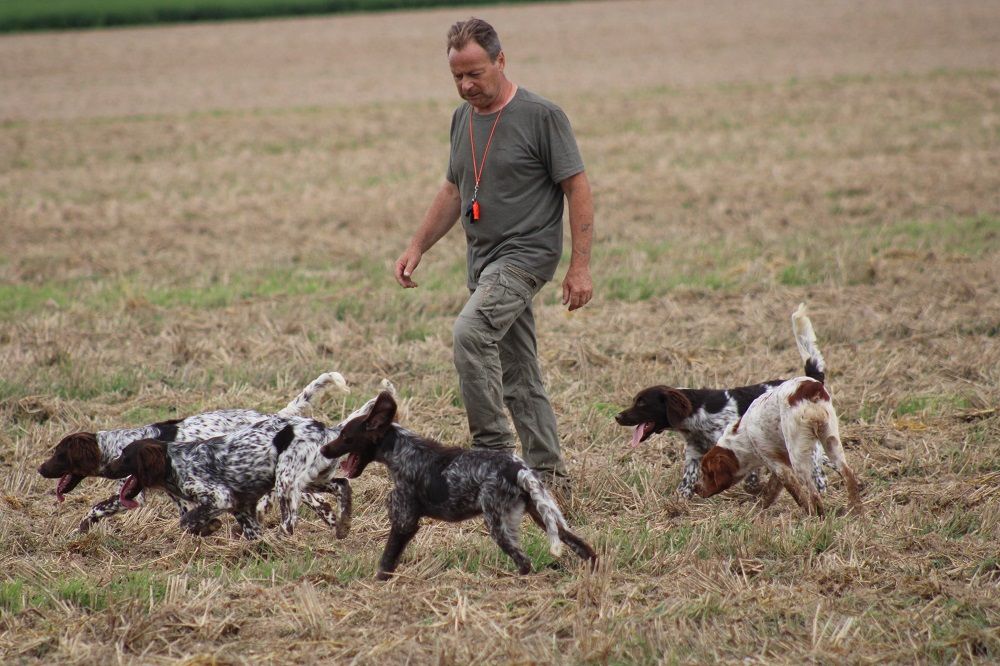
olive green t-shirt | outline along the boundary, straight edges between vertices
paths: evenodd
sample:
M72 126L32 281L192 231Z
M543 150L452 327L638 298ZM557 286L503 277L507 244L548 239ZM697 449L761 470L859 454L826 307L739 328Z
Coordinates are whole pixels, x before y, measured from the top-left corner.
M520 87L501 113L485 161L482 157L498 114L479 115L467 103L454 111L451 127L451 148L447 179L458 186L461 198L461 220L466 233L469 289L474 289L483 268L499 259L516 265L545 280L553 279L562 252L564 196L560 182L585 170L568 118L557 105ZM482 164L479 192L480 218L474 222L466 214L473 197L475 182L470 141L470 116L475 144L477 165Z

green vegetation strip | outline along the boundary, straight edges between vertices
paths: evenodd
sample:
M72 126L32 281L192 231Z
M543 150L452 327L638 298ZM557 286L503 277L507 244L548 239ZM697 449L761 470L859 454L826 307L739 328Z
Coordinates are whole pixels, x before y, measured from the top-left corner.
M112 26L260 18L264 17L323 14L349 12L368 12L450 6L513 4L529 0L464 0L460 2L453 0L146 0L139 2L132 0L47 0L43 2L27 2L23 0L0 0L0 32L107 27Z

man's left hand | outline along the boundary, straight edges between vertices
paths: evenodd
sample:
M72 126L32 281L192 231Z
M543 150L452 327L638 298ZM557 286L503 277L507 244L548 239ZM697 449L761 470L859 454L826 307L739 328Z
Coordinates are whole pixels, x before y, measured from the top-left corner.
M593 293L593 287L589 268L575 268L571 266L562 283L563 294L562 303L569 306L567 310L572 311L584 306L591 300Z

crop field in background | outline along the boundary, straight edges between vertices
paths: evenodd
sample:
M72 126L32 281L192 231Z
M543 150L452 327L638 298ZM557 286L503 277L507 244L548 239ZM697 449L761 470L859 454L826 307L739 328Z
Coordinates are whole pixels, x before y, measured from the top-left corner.
M548 554L542 534L526 522L523 535L537 572L522 579L477 522L423 525L390 584L372 580L387 532L385 470L373 466L356 482L353 532L340 542L309 512L292 539L276 532L253 544L221 534L205 539L181 535L173 507L162 495L80 537L71 531L90 506L112 493L112 482L88 479L56 506L53 483L34 472L50 447L68 432L135 425L222 407L280 408L304 383L326 369L343 372L354 392L330 397L315 414L331 422L372 395L385 376L402 392L404 425L452 444L465 444L468 434L451 359L451 324L464 300L464 240L456 229L423 259L414 291L397 288L390 269L444 175L453 92L443 55L443 33L468 9L0 38L0 658L3 663L953 663L995 663L1000 657L1000 11L995 3L688 2L534 4L480 11L505 38L510 78L559 102L573 121L596 196L595 301L571 315L558 304L559 284L547 286L536 300L540 353L576 492L568 520L603 556L596 573ZM766 511L740 490L693 502L676 497L682 439L661 434L633 450L612 416L646 385L737 385L801 372L789 315L802 300L810 306L850 462L864 482L865 516L805 518L786 495ZM845 488L833 478L826 504L843 508Z
M410 9L461 4L455 0L144 0L140 3L133 0L45 0L41 2L26 2L22 0L0 0L0 32L106 27L126 25L249 19L264 17L383 11L397 9ZM471 0L461 5L498 4L496 0ZM508 5L527 0L502 0Z

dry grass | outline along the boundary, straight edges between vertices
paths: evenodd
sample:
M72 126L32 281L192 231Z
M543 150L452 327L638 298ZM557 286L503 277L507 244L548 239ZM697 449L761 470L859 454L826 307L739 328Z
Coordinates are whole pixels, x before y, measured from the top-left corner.
M509 38L514 78L556 98L573 118L596 192L600 241L595 251L596 302L567 316L548 286L538 304L540 349L576 486L572 522L604 555L603 569L590 574L568 558L554 569L539 531L525 526L528 547L540 573L521 579L477 524L426 525L406 554L398 581L377 585L371 578L386 534L384 473L376 471L357 482L355 530L339 542L308 513L293 540L271 536L260 543L184 537L162 498L78 538L69 531L110 484L87 481L58 508L34 468L52 443L71 430L106 428L223 406L279 407L305 381L324 369L341 370L356 389L319 410L330 420L367 398L385 375L406 395L406 425L458 444L466 433L450 358L450 322L463 301L463 240L453 233L424 261L420 290L394 288L388 270L443 174L451 96L437 38L455 12L0 38L0 79L18 92L0 100L0 368L0 659L6 663L535 662L994 662L1000 658L1000 314L1000 48L998 10L988 3L850 5L769 1L753 3L607 3L495 9L488 14ZM798 371L788 315L802 299L809 302L853 463L866 484L864 520L803 518L786 497L766 512L737 491L705 502L675 499L680 441L662 434L633 453L610 417L644 384L731 385ZM311 58L310 43L365 50L387 34L403 39L405 63L384 47L331 73ZM246 79L234 78L228 45L296 43L305 50L259 61ZM139 54L120 78L107 67L137 43L171 46L176 66ZM829 503L845 503L838 481Z

